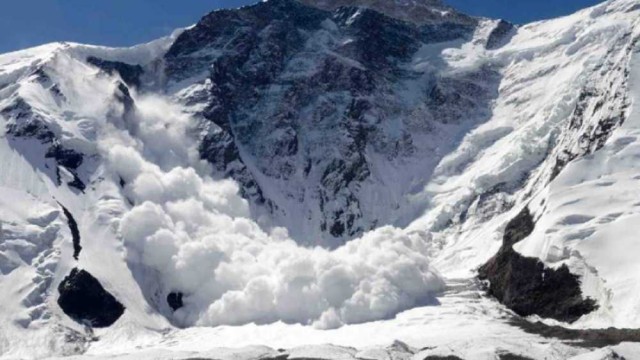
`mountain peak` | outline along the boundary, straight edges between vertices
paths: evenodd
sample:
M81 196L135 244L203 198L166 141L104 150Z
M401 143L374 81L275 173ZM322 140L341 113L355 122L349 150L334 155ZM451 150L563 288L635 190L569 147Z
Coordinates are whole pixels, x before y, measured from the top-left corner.
M446 5L440 0L339 0L297 0L306 5L326 10L333 10L337 8L345 6L366 7L385 14L388 16L420 25L428 23L450 22L475 23L474 19L458 12L454 9Z
M362 6L366 5L392 7L392 6L411 7L421 7L425 6L430 7L446 7L441 0L391 0L387 1L383 0L300 0L303 2L314 5L324 7L334 7L332 8L343 6Z

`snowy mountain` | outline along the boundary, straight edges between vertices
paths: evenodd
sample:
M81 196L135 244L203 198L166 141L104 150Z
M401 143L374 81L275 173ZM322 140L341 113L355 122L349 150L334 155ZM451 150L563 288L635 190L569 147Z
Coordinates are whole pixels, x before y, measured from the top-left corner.
M244 8L210 12L196 24L156 41L127 49L64 43L49 44L0 56L0 357L11 359L68 356L108 358L325 359L423 359L438 355L477 360L518 356L537 359L602 359L640 356L640 316L638 244L633 231L637 216L638 123L640 11L638 0L611 0L567 17L517 27L505 21L469 17L436 0L269 0Z
M476 25L477 19L458 12L455 9L448 6L439 0L397 0L393 1L371 0L302 0L301 2L309 6L318 8L330 11L334 11L341 7L357 7L371 9L383 14L389 17L411 22L420 25L430 24L432 25L439 24L445 26L450 26L455 24Z
M468 119L464 114L485 117L491 96L495 96L498 76L490 65L445 75L433 64L420 57L428 54L431 44L452 41L462 42L473 36L475 26L453 22L419 26L395 20L375 11L354 7L327 12L310 8L294 1L278 1L238 10L213 12L178 37L164 58L169 90L183 103L205 119L200 151L222 176L233 178L241 184L243 194L251 203L253 212L262 224L284 226L299 243L336 247L368 230L387 224L406 224L416 216L407 202L407 195L419 191L426 184L424 174L430 172L445 149L437 150L441 143L432 141L437 137L459 138L475 119Z

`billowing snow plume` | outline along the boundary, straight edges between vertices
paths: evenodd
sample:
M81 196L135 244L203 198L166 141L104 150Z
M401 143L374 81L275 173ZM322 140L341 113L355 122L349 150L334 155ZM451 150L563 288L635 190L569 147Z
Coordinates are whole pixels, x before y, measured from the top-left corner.
M427 260L429 235L419 232L409 232L389 227L380 228L335 250L299 246L282 227L264 231L251 219L248 203L238 195L239 186L233 180L213 180L208 163L201 160L197 150L196 121L169 98L161 95L137 94L134 87L127 87L117 74L108 74L87 63L86 58L101 49L71 45L57 48L41 61L38 54L18 54L37 66L35 78L26 67L24 78L6 98L6 102L26 103L44 127L48 126L60 145L83 154L85 161L76 171L87 185L83 192L57 192L78 221L83 238L79 265L91 271L128 308L123 317L138 316L134 307L144 308L129 285L132 276L148 302L158 311L180 326L284 322L310 324L324 328L393 317L399 312L416 306L435 303L435 295L444 288L443 281ZM56 181L55 163L49 162L37 166L49 185ZM167 305L167 295L172 292L183 293L184 306L174 312ZM14 143L33 149L35 160L42 146L36 138ZM111 267L123 256L131 275ZM76 266L72 259L62 259L69 267Z
M308 323L324 328L388 318L405 309L434 302L434 295L443 288L443 282L427 261L429 236L423 233L408 233L392 227L380 228L334 251L302 247L289 238L285 229L277 228L266 234L250 217L248 205L238 194L238 186L231 180L216 181L206 176L206 166L198 159L193 140L187 136L192 120L165 98L140 96L137 100L135 115L127 119L136 130L133 138L130 131L111 126L104 126L104 134L98 137L100 150L107 159L107 167L115 182L122 180L124 196L134 205L122 217L117 228L126 248L128 261L132 269L142 267L159 275L158 288L143 289L148 294L178 291L185 294L185 306L172 315L179 325L207 325L263 323L278 321ZM160 301L158 307L167 306Z

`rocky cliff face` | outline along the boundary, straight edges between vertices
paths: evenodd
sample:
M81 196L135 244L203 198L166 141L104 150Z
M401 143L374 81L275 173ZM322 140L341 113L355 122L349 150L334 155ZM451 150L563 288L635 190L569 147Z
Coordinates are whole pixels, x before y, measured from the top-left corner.
M418 25L456 23L470 25L476 25L479 20L461 13L446 5L441 0L397 0L391 1L375 0L301 0L300 2L312 7L333 11L341 7L361 7L371 9L397 19L411 22Z
M577 275L571 274L566 264L557 269L546 268L542 262L535 258L527 258L514 251L513 246L527 237L534 231L535 225L533 218L528 209L524 208L518 215L507 224L503 238L503 243L497 254L478 270L480 279L487 281L489 293L515 312L522 316L538 315L544 318L550 318L566 322L574 322L584 315L594 311L597 307L593 299L584 298L580 286L580 280Z
M417 24L400 20L377 6L358 7L332 3L312 4L320 9L291 0L275 0L234 11L217 11L208 15L177 39L164 58L170 90L195 77L202 78L197 84L179 90L181 101L194 109L203 118L201 156L210 162L221 176L231 176L242 184L242 192L251 202L255 211L274 224L287 227L293 236L303 242L334 247L377 226L407 221L406 196L422 186L421 174L427 174L446 148L454 144L467 127L486 119L490 101L497 95L498 73L490 65L455 73L445 73L438 62L419 58L433 44L451 41L464 42L472 40L478 21L470 18L459 19L436 11L433 21ZM405 9L416 4L396 4L393 9ZM450 138L451 143L436 141L444 137ZM388 168L404 175L390 174Z
M59 293L58 302L59 306L63 309L66 314L75 320L90 327L94 327L98 328L111 326L124 313L125 309L111 294L106 291L98 281L90 274L86 271L75 268L67 275L59 285L58 289Z

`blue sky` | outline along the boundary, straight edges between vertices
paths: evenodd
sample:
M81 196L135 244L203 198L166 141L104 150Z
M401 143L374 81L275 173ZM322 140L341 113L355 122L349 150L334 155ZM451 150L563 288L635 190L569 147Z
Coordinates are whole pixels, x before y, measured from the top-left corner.
M172 29L192 24L208 11L222 7L236 7L254 2L257 0L3 0L0 15L0 53L33 46L54 41L68 41L115 46L126 46L148 41L170 33ZM516 23L524 23L571 13L577 10L597 3L602 0L444 0L449 4L469 14L506 19Z

